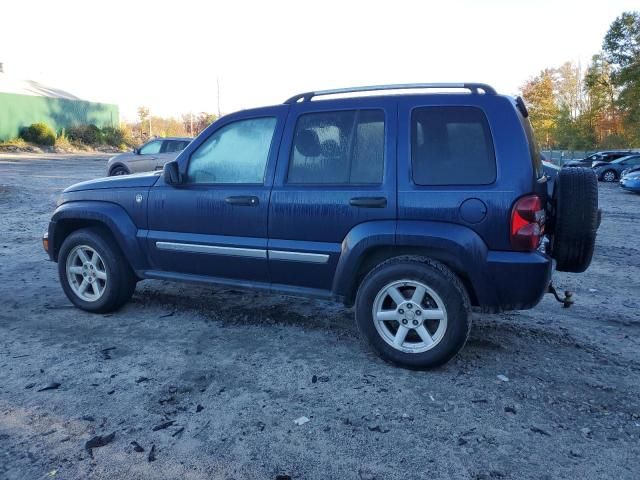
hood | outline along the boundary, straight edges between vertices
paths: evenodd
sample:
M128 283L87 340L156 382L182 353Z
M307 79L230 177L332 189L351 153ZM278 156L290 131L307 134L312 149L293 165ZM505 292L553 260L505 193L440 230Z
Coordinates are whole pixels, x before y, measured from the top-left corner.
M162 172L158 171L156 172L147 172L138 174L100 178L82 182L75 184L65 189L63 193L78 191L101 189L120 188L141 188L153 186Z

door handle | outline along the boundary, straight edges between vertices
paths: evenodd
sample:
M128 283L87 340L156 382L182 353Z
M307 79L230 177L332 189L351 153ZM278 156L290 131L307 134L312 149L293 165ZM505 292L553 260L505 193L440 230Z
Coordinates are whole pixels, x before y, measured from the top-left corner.
M387 206L387 201L386 197L355 197L350 199L350 205L355 207L370 208L383 208Z
M258 197L254 196L231 196L226 198L225 197L225 202L230 205L241 206L256 206L260 203Z

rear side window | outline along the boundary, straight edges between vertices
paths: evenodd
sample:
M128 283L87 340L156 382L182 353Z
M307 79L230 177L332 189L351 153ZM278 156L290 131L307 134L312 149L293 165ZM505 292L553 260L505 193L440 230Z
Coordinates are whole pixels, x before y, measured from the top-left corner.
M417 185L468 185L491 184L496 180L496 164L492 138L487 120L483 112L479 108L451 106L452 107L421 107L413 110L411 124L411 153L413 180Z
M165 148L165 153L172 153L181 151L187 146L188 142L184 141L177 141L173 140L175 141L167 141L166 150Z
M378 184L382 182L384 163L384 112L380 110L354 110L335 112L320 112L301 115L297 121L293 147L291 152L287 182L291 184Z

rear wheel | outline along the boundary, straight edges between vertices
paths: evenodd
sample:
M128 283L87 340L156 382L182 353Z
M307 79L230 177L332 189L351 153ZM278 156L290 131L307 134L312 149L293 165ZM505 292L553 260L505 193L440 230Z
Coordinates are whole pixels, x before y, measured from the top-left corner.
M422 257L407 256L391 259L374 268L364 279L358 291L356 302L356 319L360 332L384 359L411 368L423 368L434 367L447 362L463 347L469 333L471 323L469 299L463 286L456 276L442 264Z
M617 177L616 172L612 170L607 170L602 174L601 179L606 182L612 182L616 181Z
M66 295L74 305L84 310L101 313L109 312L119 308L131 298L136 284L136 278L128 263L107 231L97 228L89 228L75 231L64 240L58 256L58 268L60 281Z

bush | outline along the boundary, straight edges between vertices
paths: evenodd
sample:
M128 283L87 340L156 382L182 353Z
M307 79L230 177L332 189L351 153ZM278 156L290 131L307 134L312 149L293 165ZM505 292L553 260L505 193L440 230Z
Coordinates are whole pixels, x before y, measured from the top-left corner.
M74 147L69 140L64 129L62 131L58 136L55 143L56 149L63 151L73 151Z
M94 146L102 143L102 132L97 126L93 124L87 125L80 125L68 127L66 130L66 135L70 140Z
M102 140L105 144L110 146L119 147L124 144L128 144L128 139L125 130L121 128L107 127L102 128Z
M20 137L26 141L34 144L46 146L52 146L55 144L56 138L55 132L47 125L43 123L35 123L24 129L20 132Z

